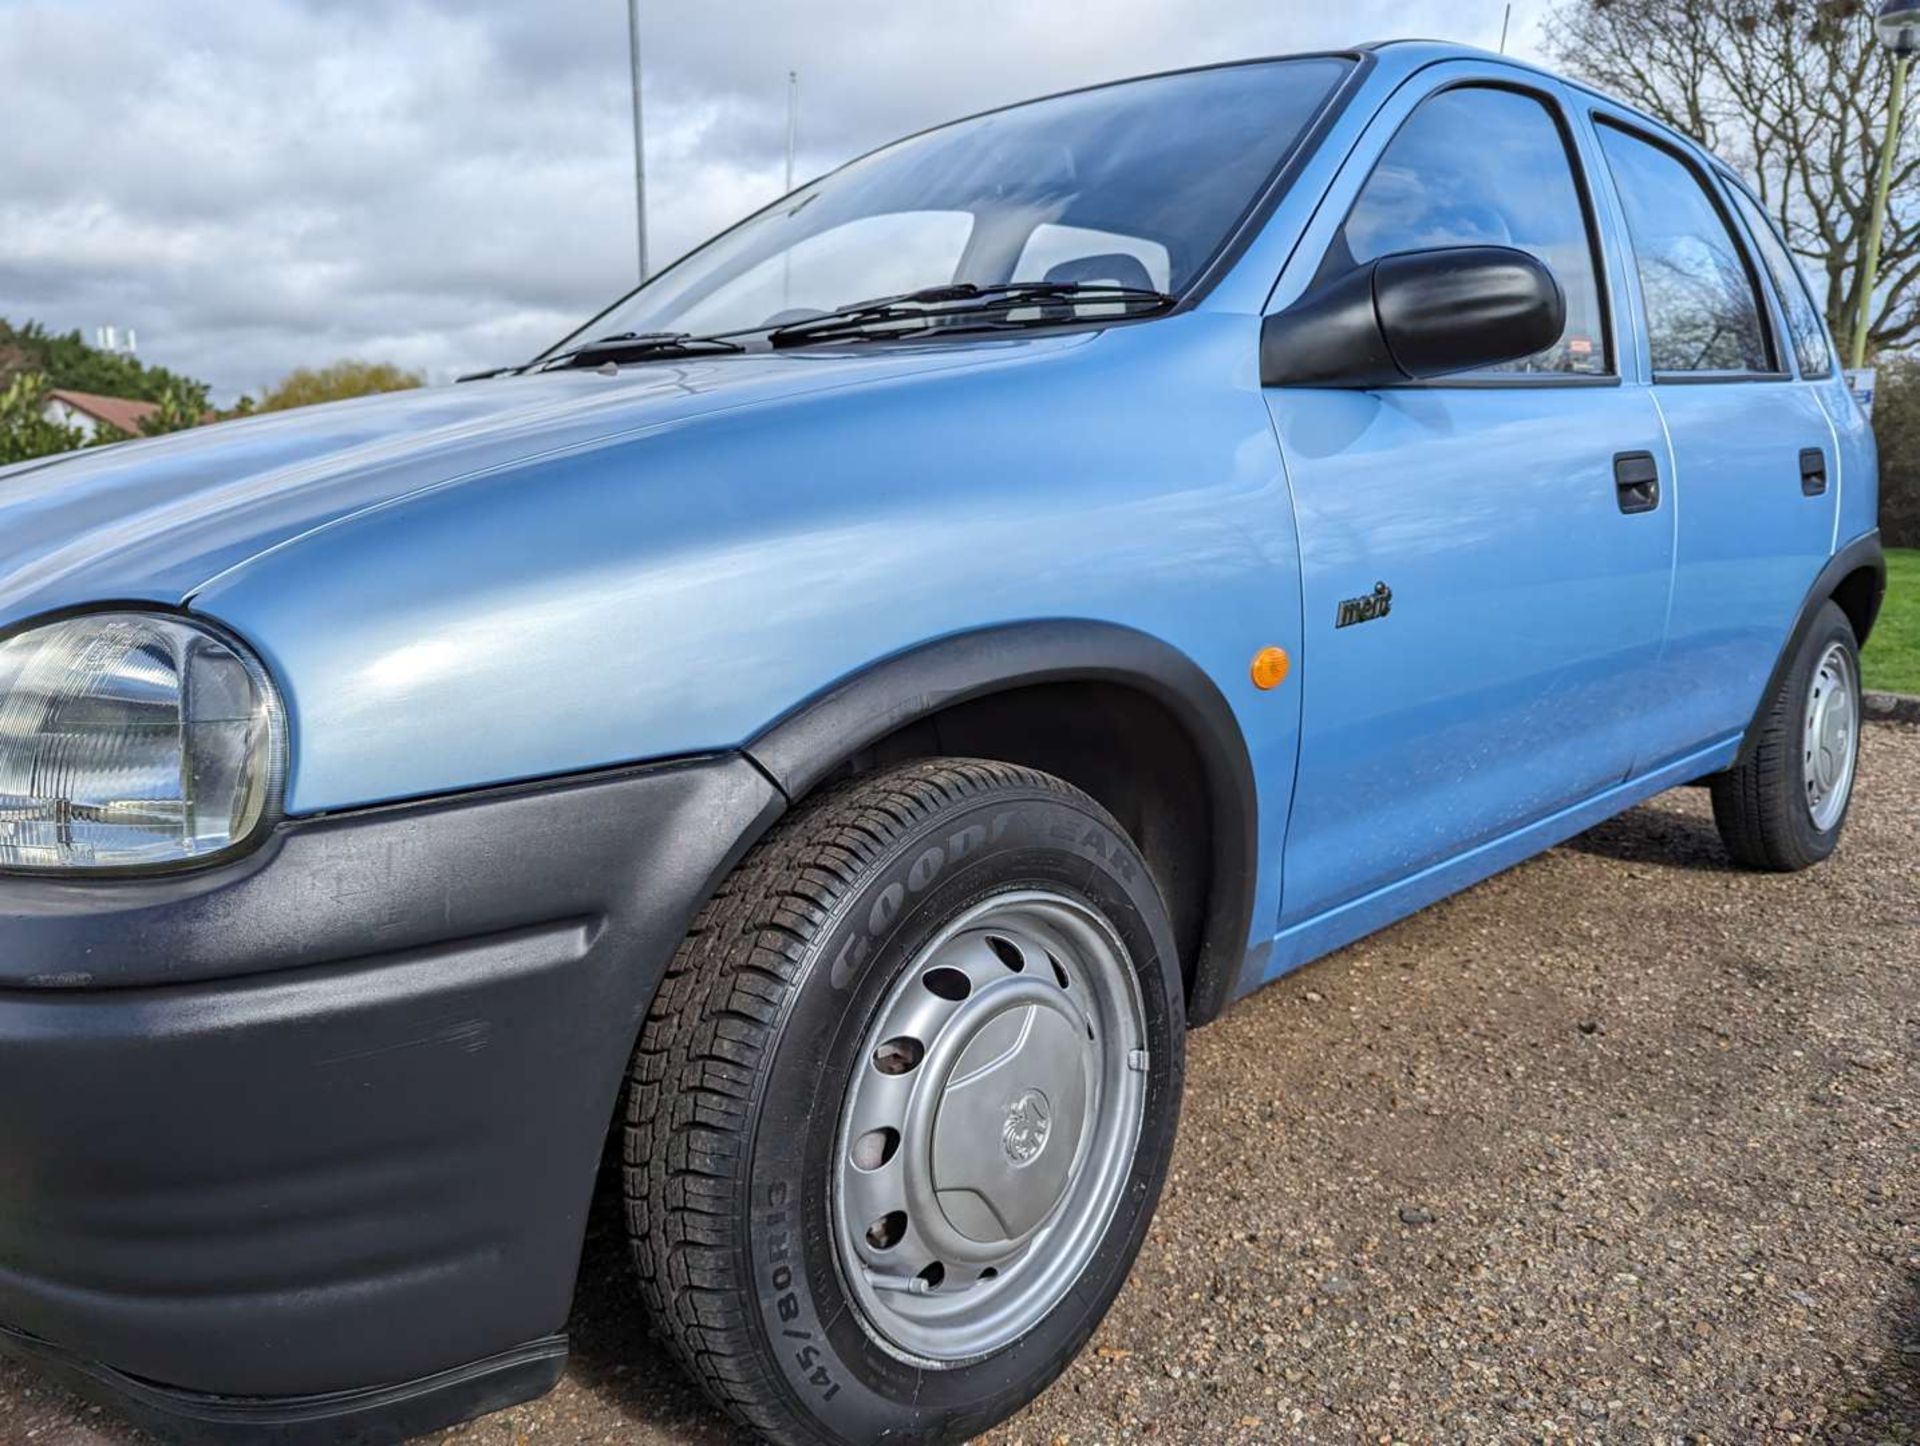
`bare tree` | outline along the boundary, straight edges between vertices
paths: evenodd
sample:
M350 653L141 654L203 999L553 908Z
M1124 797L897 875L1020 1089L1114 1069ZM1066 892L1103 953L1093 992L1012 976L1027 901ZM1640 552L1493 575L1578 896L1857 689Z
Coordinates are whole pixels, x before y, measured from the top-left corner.
M1878 161L1892 84L1892 60L1872 35L1873 6L1863 0L1566 0L1547 23L1548 50L1564 68L1704 142L1746 175L1816 277L1824 277L1824 309L1843 346L1854 329ZM1870 346L1876 350L1908 346L1920 332L1920 138L1905 126L1897 147L1879 283L1870 310Z

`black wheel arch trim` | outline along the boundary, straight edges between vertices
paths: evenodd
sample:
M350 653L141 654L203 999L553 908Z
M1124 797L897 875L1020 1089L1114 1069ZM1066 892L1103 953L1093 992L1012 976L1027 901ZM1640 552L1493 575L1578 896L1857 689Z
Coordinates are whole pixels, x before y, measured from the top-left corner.
M1880 534L1877 530L1864 534L1839 549L1822 568L1803 601L1745 733L1734 766L1748 763L1758 744L1762 722L1801 645L1813 626L1824 604L1835 599L1842 584L1857 573L1868 572L1875 580L1865 599L1865 624L1856 628L1859 643L1865 644L1884 599L1887 570Z
M788 798L795 801L862 750L919 720L974 699L1044 683L1104 682L1136 689L1164 707L1182 726L1205 768L1212 819L1212 877L1209 881L1203 941L1195 966L1187 1017L1196 1026L1217 1017L1231 997L1248 949L1258 857L1258 806L1252 765L1238 720L1216 682L1191 658L1165 641L1121 624L1065 618L1000 625L955 634L890 656L836 683L790 711L749 742L744 751Z

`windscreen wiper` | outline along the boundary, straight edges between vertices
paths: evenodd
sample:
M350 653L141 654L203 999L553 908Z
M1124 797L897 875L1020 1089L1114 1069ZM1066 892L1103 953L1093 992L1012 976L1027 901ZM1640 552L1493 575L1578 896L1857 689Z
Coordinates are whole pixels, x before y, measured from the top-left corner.
M1079 307L1119 305L1126 315L1147 315L1173 305L1177 298L1157 290L1102 283L1029 281L992 284L955 283L862 302L792 322L700 336L684 332L616 333L520 367L476 374L467 381L511 371L547 371L662 358L745 352L750 337L776 349L841 340L875 340L940 331L1010 330L1082 319Z
M557 369L592 367L604 364L674 356L689 356L738 352L745 349L740 343L725 335L699 336L683 332L629 333L609 335L533 363L527 369L543 371Z
M836 340L917 336L926 331L970 331L986 329L1015 329L1082 319L1080 307L1120 305L1126 315L1147 315L1173 305L1177 298L1156 290L1104 283L1027 281L982 285L963 283L936 287L862 303L771 328L766 339L776 349Z

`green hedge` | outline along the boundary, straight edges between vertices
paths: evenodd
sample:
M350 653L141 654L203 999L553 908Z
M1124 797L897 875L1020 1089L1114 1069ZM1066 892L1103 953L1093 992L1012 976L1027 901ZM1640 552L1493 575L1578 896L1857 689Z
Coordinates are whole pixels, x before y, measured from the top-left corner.
M1888 591L1880 618L1862 658L1867 689L1920 695L1920 552L1896 549L1888 552Z
M1920 548L1920 359L1905 357L1881 362L1874 423L1880 449L1881 473L1881 526L1885 543L1891 547Z

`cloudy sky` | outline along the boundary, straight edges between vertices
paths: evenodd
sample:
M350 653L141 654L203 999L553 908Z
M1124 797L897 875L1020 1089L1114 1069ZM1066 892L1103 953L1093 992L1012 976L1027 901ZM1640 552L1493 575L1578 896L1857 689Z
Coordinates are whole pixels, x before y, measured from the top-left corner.
M632 285L635 267L625 0L7 0L0 3L0 316L66 329L137 328L142 357L211 381L222 400L269 383L294 366L351 356L395 360L442 381L458 370L524 359ZM801 74L800 176L804 179L898 135L993 105L1103 79L1203 62L1417 34L1496 46L1505 0L678 0L643 0L650 205L656 266L775 197L783 188L786 72ZM1510 50L1532 56L1549 0L1517 0Z

